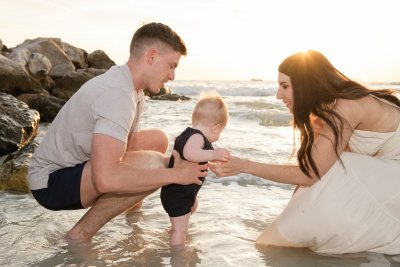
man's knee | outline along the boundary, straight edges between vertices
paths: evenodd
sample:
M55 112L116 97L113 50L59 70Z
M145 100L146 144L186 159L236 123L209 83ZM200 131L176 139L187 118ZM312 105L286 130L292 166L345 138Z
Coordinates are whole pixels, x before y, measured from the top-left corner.
M167 151L169 144L169 139L167 134L163 131L159 129L153 129L152 132L152 137L151 137L154 142L154 146L156 146L152 150L164 153Z
M139 131L134 138L129 140L128 148L132 151L137 150L150 150L157 151L163 153L167 151L169 144L169 140L167 134L163 131L159 129L147 129Z
M129 164L134 165L141 168L148 169L152 169L163 168L167 167L168 160L166 156L160 152L147 150L145 151L130 151L126 153L124 159L122 160L126 162Z

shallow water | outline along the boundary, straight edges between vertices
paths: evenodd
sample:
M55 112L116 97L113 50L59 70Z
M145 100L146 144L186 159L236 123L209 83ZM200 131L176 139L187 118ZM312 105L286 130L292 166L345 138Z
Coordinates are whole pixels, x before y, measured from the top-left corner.
M162 208L159 198L159 190L146 199L141 210L122 214L111 221L102 228L90 243L67 243L62 236L84 215L85 210L75 211L49 211L38 205L31 195L12 192L0 192L0 266L218 266L269 266L273 267L312 266L400 266L400 256L389 256L373 253L361 253L335 256L319 255L305 249L293 249L272 247L261 250L256 249L254 241L282 210L292 195L292 187L280 185L247 175L241 175L220 179L215 178L211 172L198 196L199 204L197 212L191 217L188 238L187 248L179 253L170 251L168 243L169 217ZM142 120L142 128L158 127L166 131L170 138L170 147L175 136L190 124L190 115L199 90L217 88L224 96L230 110L230 118L228 124L216 146L228 147L233 154L264 162L292 162L289 158L292 151L293 134L290 125L290 116L285 108L274 96L274 87L270 83L178 82L174 91L191 96L193 100L181 102L148 101L146 111ZM45 133L47 125L41 125L41 134Z
M289 189L274 186L240 185L236 182L232 183L208 181L200 191L198 211L191 217L187 248L179 253L170 251L168 243L169 218L160 205L159 190L147 198L141 210L120 215L103 227L90 243L69 243L62 239L64 235L86 211L62 211L58 212L48 211L38 206L30 194L22 194L7 192L0 192L1 207L0 212L0 266L7 266L272 266L288 267L293 266L400 266L400 257L383 255L374 253L364 253L334 256L318 255L305 249L290 249L271 247L267 250L257 250L254 245L255 239L282 209L291 194Z

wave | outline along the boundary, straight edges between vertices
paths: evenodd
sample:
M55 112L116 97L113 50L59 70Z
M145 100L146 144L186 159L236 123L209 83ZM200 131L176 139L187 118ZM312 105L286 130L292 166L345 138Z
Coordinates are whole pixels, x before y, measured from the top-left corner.
M214 90L223 96L275 96L277 92L278 86L277 82L273 81L171 81L166 86L170 88L172 92L177 94L195 96L207 91ZM400 92L400 83L396 82L390 83L370 83L366 85L373 89L384 88L395 90Z
M172 81L167 86L171 89L173 93L185 95L199 95L203 92L214 90L218 92L222 96L275 96L277 91L277 87L276 83L272 82L258 82L236 81Z

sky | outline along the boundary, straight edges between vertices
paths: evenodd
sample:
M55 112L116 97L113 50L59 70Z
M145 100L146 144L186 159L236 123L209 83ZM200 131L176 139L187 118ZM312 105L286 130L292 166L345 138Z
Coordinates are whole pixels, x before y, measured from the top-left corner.
M123 64L128 60L130 41L134 32L145 23L156 21L167 24L181 36L188 49L188 55L182 58L176 73L176 80L248 80L255 78L275 81L277 77L277 68L281 61L293 53L309 49L317 50L324 54L339 70L350 78L365 82L400 82L400 18L397 0L337 0L333 1L313 0L0 0L1 11L0 20L0 40L10 49L26 40L41 37L56 37L67 43L83 49L89 53L101 48L117 64Z

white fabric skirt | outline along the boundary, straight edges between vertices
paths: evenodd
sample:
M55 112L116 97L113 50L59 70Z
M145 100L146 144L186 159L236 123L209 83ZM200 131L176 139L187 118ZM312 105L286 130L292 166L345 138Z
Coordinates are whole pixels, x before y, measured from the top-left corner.
M389 254L400 254L400 161L394 160L380 159L354 153L344 152L341 157L344 166L338 160L327 174L312 186L299 188L284 210L275 221L275 226L282 238L294 244L308 247L316 252L334 254L367 251Z

